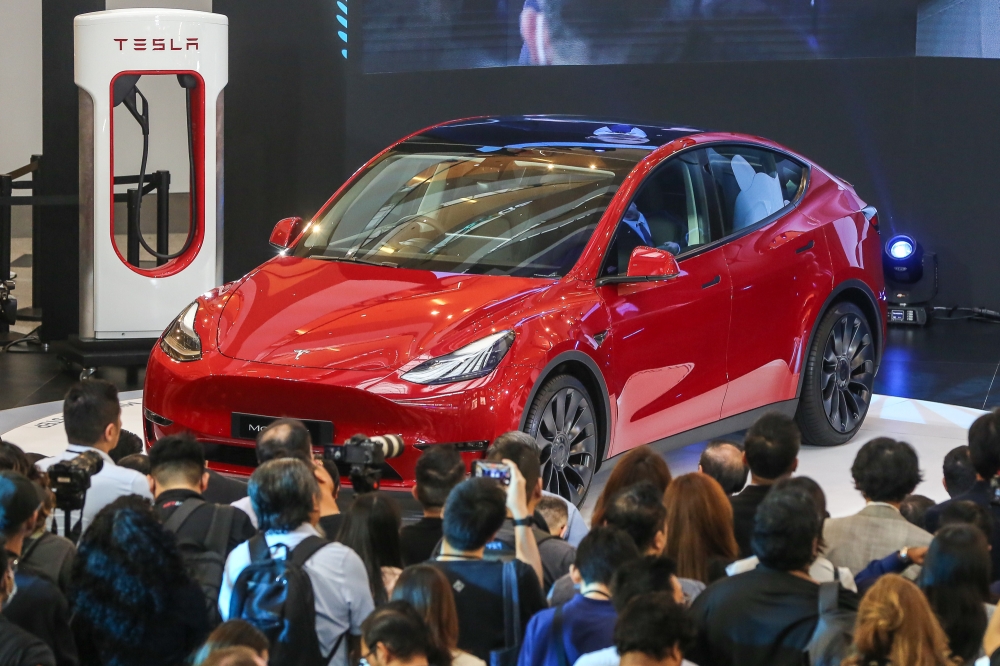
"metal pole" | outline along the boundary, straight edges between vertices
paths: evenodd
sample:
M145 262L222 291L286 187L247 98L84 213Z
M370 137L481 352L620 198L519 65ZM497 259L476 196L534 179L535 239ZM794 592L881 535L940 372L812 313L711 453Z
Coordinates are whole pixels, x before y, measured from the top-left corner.
M169 197L170 175L169 171L156 171L157 183L157 234L156 247L159 254L169 254ZM165 264L168 260L161 258L157 258L157 266Z
M41 250L41 222L40 207L35 204L32 208L32 292L31 309L35 321L41 321L41 268L40 264ZM41 196L41 182L40 167L41 155L31 155L31 163L39 162L38 167L31 173L31 196Z
M10 280L11 243L12 225L11 221L12 205L5 203L0 205L0 282ZM11 197L13 189L12 184L13 179L8 175L0 175L0 197ZM9 325L0 319L0 333L9 333Z
M136 228L135 221L136 213L138 206L138 201L141 197L142 183L140 183L136 189L128 189L127 194L127 262L135 267L139 267L140 263L139 257L140 253L140 247L138 233L142 233Z

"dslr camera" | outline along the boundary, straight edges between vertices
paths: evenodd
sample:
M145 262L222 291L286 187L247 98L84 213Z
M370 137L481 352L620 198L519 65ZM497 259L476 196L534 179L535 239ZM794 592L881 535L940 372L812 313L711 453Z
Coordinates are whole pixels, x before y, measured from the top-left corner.
M68 522L69 511L82 510L87 492L91 485L91 477L102 470L104 461L97 451L87 451L69 460L56 463L49 467L48 472L51 488L55 495L57 508L63 510Z
M382 471L386 459L396 457L404 451L404 444L401 436L391 434L368 437L362 434L356 434L341 445L328 445L324 447L324 459L349 468L349 478L356 494L371 492L379 489Z
M16 322L17 304L17 300L11 293L15 288L15 281L4 278L0 280L0 321L13 326Z

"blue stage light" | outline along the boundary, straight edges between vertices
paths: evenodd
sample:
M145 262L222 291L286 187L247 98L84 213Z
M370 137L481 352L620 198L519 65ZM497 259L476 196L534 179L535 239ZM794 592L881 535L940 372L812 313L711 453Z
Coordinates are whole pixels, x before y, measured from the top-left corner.
M890 240L888 244L890 254L893 258L901 260L908 258L915 252L915 242L907 236L897 236Z
M920 280L923 274L922 266L923 254L923 248L913 237L906 235L896 235L889 239L884 248L883 265L887 281L908 284L913 284Z

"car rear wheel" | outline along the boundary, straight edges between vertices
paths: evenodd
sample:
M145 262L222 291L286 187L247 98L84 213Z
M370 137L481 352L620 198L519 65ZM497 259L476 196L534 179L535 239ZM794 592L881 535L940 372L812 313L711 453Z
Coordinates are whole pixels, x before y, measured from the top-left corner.
M598 446L597 420L592 397L582 383L571 375L559 375L546 382L536 395L530 407L524 430L536 439L540 454L543 489L561 496L579 506L585 498L596 470Z
M835 305L822 319L811 346L804 370L805 374L796 418L802 433L803 443L818 446L831 446L845 443L856 434L864 420L871 402L875 367L875 344L868 319L855 304L844 302Z

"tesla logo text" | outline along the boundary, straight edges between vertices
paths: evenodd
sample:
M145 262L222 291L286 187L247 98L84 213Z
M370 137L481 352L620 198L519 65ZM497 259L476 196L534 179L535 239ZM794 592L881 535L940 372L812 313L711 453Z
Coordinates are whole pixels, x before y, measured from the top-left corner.
M136 51L144 51L148 50L157 51L176 51L199 50L199 42L197 37L188 37L182 41L172 38L168 39L164 38L135 38L131 39L125 38L112 38L118 45L119 51L123 51L126 45L131 45L131 50Z

